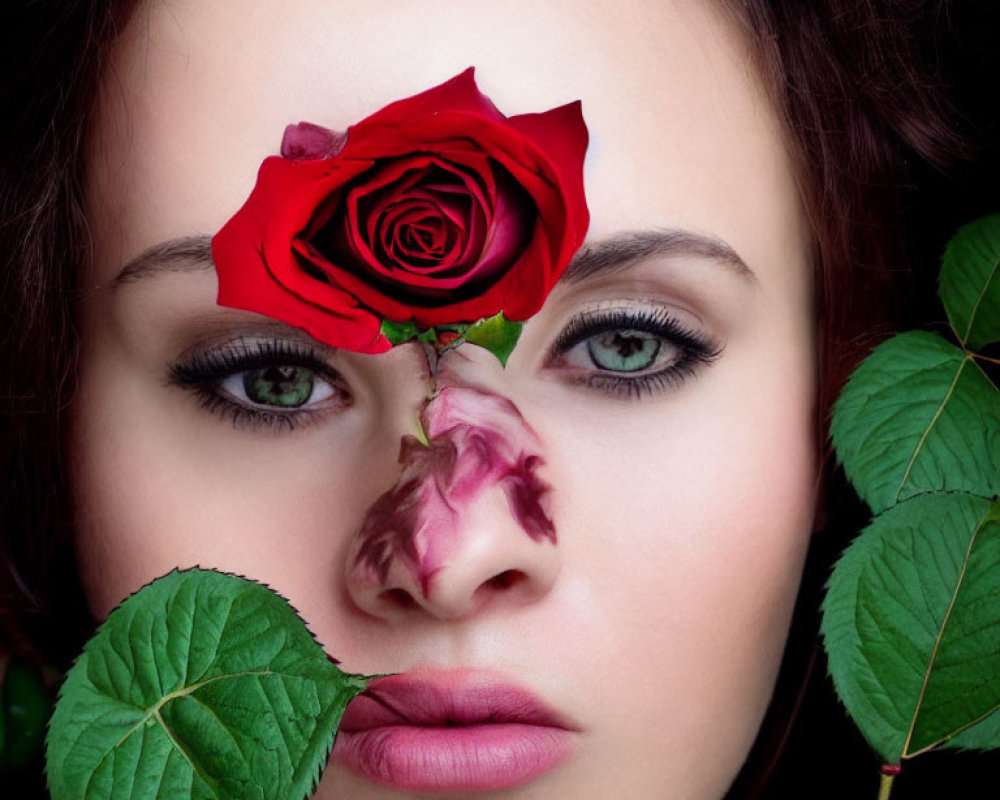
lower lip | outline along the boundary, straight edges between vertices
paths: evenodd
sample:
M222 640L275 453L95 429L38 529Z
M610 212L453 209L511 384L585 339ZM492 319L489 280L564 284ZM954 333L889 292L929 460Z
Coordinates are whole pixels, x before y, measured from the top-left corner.
M349 768L375 782L409 791L490 790L508 788L525 783L551 770L570 754L572 733L561 728L515 723L446 726L409 725L388 726L354 732L340 731L335 744L334 757Z

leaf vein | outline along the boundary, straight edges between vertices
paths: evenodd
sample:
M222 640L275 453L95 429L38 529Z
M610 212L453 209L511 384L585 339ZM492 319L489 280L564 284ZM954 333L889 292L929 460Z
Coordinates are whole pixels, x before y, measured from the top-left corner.
M924 430L910 458L895 496L894 502L898 502L911 472L918 457L921 452L928 437L944 410L955 389L964 368L969 359L967 357L962 360L944 397L938 406L932 418Z
M908 750L916 725L921 713L924 699L931 678L941 642L949 621L967 572L972 552L979 535L989 518L988 512L979 521L971 537L963 559L961 571L950 599L949 605L941 622L924 675L922 684L912 716L909 729L903 747L903 757L908 757Z
M974 323L980 307L987 294L989 287L994 279L997 275L998 268L1000 268L1000 258L995 261L987 279L983 283L982 288L973 304L965 332L961 339L963 346L965 346L971 334Z
M196 762L163 719L158 710L155 710L154 716L174 745L176 749L184 758L190 766L193 772L199 776L216 798L221 798L223 797L218 788L215 781L204 769L200 764Z

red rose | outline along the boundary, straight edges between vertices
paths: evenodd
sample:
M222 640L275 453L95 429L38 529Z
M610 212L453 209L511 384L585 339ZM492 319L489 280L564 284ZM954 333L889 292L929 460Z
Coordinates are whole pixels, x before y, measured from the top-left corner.
M505 117L478 91L471 68L442 85L386 107L340 134L304 122L286 129L281 156L265 158L249 200L212 240L219 281L218 303L262 313L302 328L329 345L367 353L383 352L392 345L381 332L382 321L411 322L422 330L438 325L473 322L502 312L507 320L525 320L537 312L584 238L589 218L583 190L583 160L588 138L578 101L543 113Z

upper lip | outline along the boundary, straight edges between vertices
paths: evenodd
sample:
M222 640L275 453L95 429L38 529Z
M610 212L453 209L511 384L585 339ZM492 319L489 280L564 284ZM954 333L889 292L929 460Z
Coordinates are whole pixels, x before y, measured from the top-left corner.
M339 727L344 732L358 732L396 726L444 727L495 724L514 724L577 730L576 726L528 690L484 673L468 671L411 673L374 679L365 691L349 704Z

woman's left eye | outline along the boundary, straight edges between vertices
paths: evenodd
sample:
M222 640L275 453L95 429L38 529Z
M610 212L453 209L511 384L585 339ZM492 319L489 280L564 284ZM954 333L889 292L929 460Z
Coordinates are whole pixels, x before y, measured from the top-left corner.
M558 338L549 357L548 366L556 369L569 381L618 397L635 398L675 386L721 354L721 346L703 335L688 328L662 307L632 309L625 308L586 313L572 320Z
M680 351L660 336L645 331L635 330L614 330L592 336L584 340L581 344L585 345L586 355L592 365L608 371L626 373L639 372L657 365L658 361L675 359L680 356ZM581 360L583 347L578 346L567 354L567 362Z

